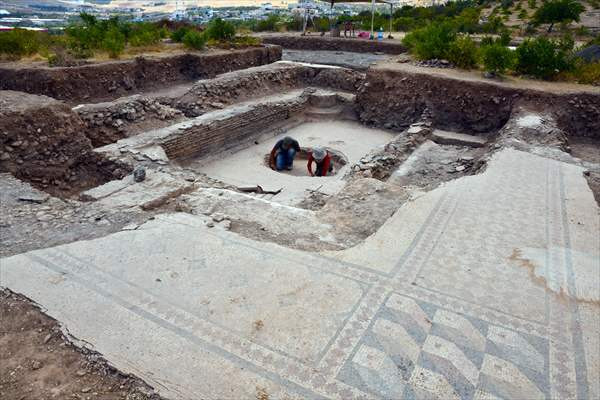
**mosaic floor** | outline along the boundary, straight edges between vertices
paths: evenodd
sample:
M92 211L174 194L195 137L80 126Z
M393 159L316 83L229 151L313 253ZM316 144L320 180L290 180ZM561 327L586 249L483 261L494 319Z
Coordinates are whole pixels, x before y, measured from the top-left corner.
M169 399L223 398L260 398L517 399L600 398L600 253L598 208L578 167L507 149L496 154L484 173L450 182L404 206L376 233L359 246L340 252L313 254L244 239L232 233L206 227L201 218L183 214L162 215L134 230L120 232L100 239L78 242L1 259L0 284L35 300L87 346L92 346L119 368L139 375Z

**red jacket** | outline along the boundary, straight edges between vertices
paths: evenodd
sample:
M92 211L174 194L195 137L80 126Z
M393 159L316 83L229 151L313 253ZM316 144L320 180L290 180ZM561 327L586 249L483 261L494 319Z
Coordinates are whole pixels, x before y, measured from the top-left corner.
M331 156L328 151L325 157L320 163L316 161L313 157L312 152L309 154L307 166L310 175L314 177L314 174L312 170L312 162L315 162L317 164L321 164L322 168L320 168L322 175L320 176L326 176L330 169L331 163Z

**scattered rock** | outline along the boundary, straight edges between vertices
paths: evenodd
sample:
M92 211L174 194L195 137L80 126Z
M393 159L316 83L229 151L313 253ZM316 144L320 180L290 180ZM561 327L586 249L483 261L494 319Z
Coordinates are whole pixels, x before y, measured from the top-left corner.
M213 221L218 223L219 222L223 221L225 218L225 216L223 214L219 213L214 213L212 216Z
M144 167L139 166L137 167L136 167L133 173L134 181L137 182L141 182L145 180L146 176L146 171Z
M45 202L49 199L50 195L43 193L30 193L19 196L20 201L37 203L40 204Z

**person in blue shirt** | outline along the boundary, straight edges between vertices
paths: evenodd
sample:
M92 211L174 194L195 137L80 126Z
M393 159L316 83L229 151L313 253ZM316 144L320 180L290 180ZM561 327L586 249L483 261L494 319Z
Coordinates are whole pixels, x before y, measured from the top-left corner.
M269 164L270 167L279 171L284 170L293 170L293 163L296 153L300 151L300 147L298 141L288 136L287 136L277 142L270 153Z

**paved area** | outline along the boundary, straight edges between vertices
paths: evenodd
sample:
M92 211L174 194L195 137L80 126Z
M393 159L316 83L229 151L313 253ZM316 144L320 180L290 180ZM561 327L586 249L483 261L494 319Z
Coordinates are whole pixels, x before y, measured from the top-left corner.
M315 50L299 50L283 49L282 60L315 64L320 64L331 65L354 69L365 70L372 64L384 60L390 59L391 55L367 53L358 53L341 51Z
M600 397L599 278L598 208L579 167L512 150L496 153L484 173L452 181L403 206L372 236L359 246L340 252L309 253L244 239L230 232L206 227L202 218L181 213L162 215L135 230L1 259L1 285L34 299L86 345L92 346L123 371L132 371L172 399L223 398L290 398L525 399L596 398Z

